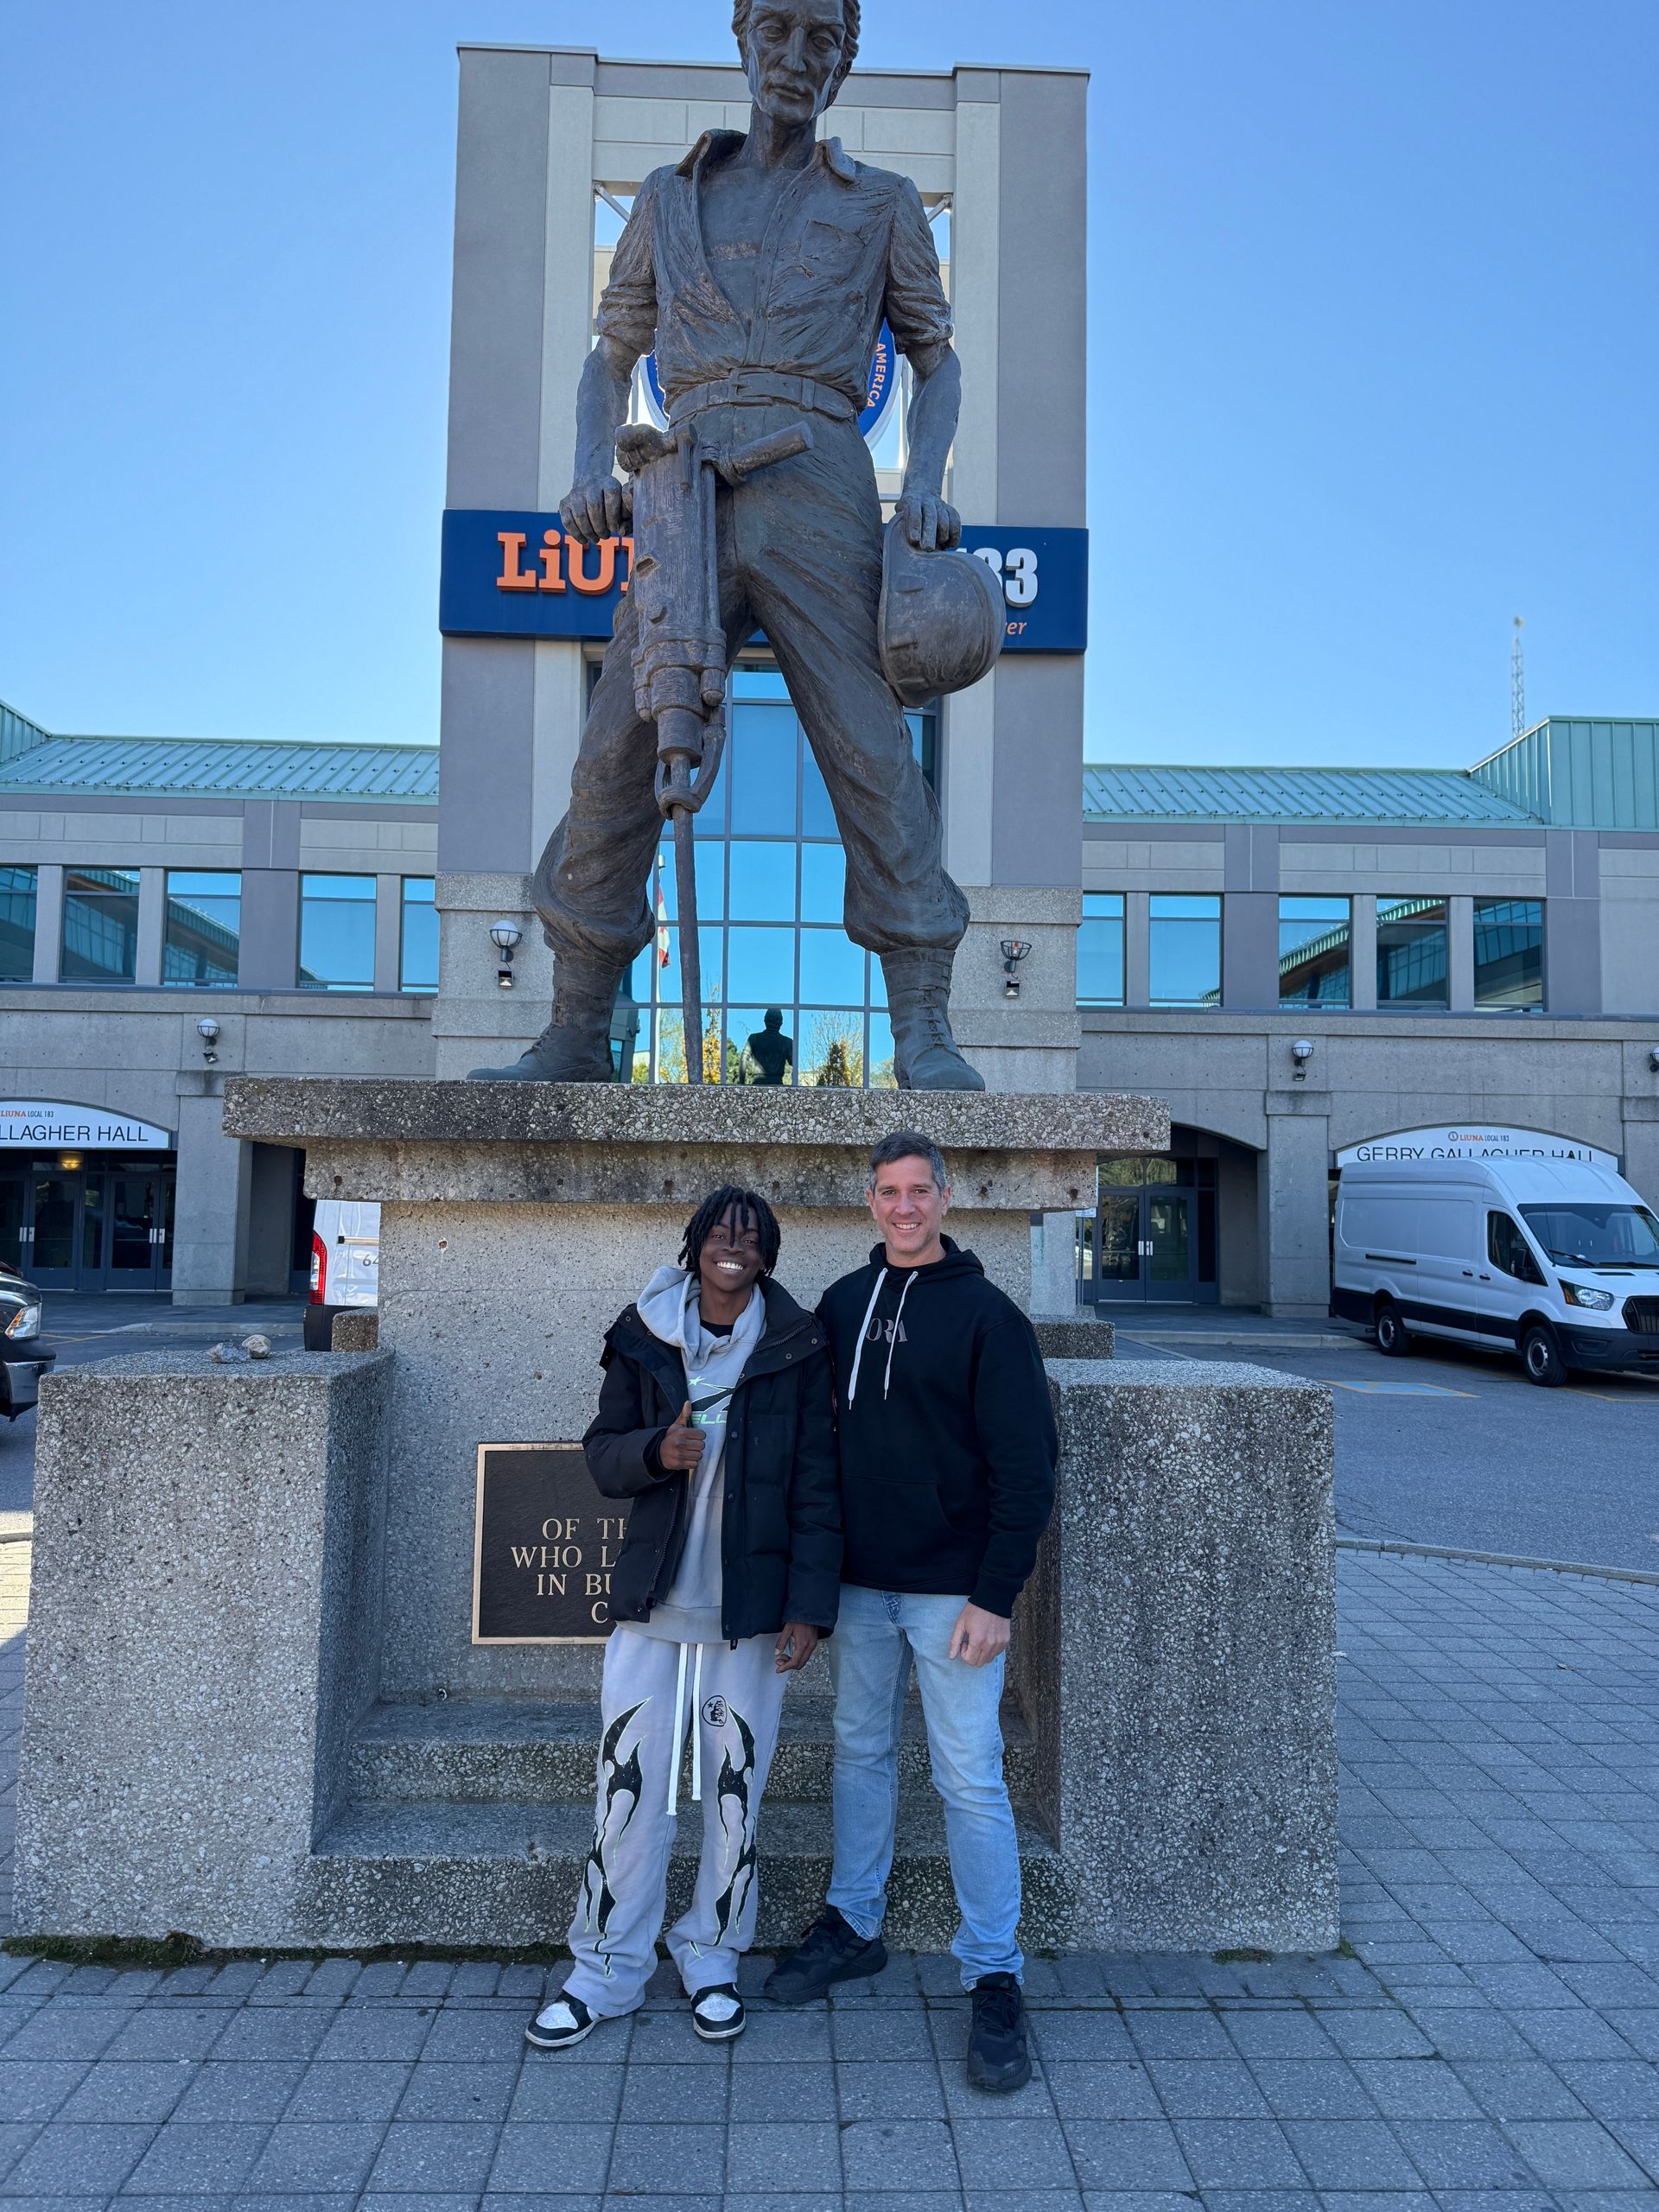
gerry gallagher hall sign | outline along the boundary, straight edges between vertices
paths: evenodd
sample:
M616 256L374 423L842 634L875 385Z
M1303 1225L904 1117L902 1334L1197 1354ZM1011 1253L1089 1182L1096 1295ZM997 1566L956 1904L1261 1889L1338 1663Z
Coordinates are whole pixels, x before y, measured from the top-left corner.
M60 1149L72 1147L130 1150L172 1150L175 1141L171 1133L142 1120L77 1103L0 1099L0 1149Z
M1403 1130L1374 1137L1338 1150L1333 1157L1336 1167L1376 1163L1412 1163L1429 1160L1480 1160L1491 1158L1514 1158L1586 1162L1618 1172L1618 1156L1582 1141L1545 1132L1469 1124Z

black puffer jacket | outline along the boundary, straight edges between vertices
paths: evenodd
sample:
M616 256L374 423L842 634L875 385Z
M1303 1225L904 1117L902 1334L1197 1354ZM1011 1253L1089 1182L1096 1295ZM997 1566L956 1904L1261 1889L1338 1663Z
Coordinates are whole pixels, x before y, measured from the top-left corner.
M830 1366L823 1328L773 1281L760 1283L765 1325L730 1402L722 1469L722 1632L733 1641L776 1632L789 1620L832 1630L836 1616L842 1546ZM612 1573L610 1611L620 1622L644 1620L672 1583L685 1540L689 1486L686 1473L658 1471L657 1447L686 1399L686 1381L680 1352L652 1335L631 1304L607 1333L599 1412L582 1440L588 1466L601 1494L632 1501L624 1544Z

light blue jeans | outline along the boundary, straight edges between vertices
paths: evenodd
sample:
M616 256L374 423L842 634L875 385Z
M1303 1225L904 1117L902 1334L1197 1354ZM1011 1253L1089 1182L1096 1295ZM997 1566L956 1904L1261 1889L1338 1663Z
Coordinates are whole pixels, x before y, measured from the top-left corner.
M952 1948L966 1989L991 1972L1020 1974L1024 1962L1015 1938L1020 1908L1020 1879L1015 1827L1003 1775L1000 1707L1006 1665L1002 1656L982 1669L948 1657L950 1634L966 1599L953 1596L893 1593L843 1585L836 1631L826 1645L835 1688L834 1867L828 1900L861 1936L872 1937L881 1926L894 1847L899 1785L898 1756L906 1691L912 1663L918 1681L934 1783L943 1801L949 1854L961 1919Z

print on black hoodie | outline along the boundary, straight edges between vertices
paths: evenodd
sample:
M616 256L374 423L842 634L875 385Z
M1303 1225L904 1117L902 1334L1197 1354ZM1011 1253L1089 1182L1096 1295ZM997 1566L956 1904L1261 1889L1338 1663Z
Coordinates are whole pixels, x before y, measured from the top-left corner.
M844 1583L898 1592L963 1595L987 1611L1007 1617L1032 1567L1053 1503L1057 1447L1048 1387L1033 1330L1021 1310L986 1279L979 1260L945 1237L944 1260L912 1269L890 1268L879 1244L868 1266L831 1285L818 1306L834 1357L845 1535Z

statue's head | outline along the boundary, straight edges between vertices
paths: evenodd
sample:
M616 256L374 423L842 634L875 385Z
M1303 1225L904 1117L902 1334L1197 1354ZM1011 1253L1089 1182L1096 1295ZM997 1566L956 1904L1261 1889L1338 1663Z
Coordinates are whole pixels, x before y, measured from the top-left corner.
M734 0L733 25L756 107L779 123L801 124L814 119L836 98L856 54L861 0Z
M778 1008L767 1008L764 1014L764 1027L767 1030L774 1032L781 1030L783 1017L781 1010Z

